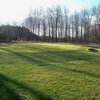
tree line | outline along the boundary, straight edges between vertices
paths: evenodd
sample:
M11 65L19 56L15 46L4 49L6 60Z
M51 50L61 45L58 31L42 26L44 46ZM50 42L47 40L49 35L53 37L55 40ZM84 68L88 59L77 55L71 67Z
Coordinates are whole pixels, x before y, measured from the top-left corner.
M62 8L59 6L58 6L51 8L37 10L31 10L30 13L26 19L24 20L23 25L25 27L29 29L32 33L37 35L37 40L40 41L57 42L70 42L87 43L96 42L100 42L100 5L96 6L95 6L90 9L84 9L79 12L75 12L74 14L70 14L70 13L66 7Z
M38 38L37 37L37 36L31 32L29 31L30 30L24 27L16 26L7 25L3 25L1 26L0 27L0 42L6 42L19 41L32 41Z
M31 10L27 18L23 21L22 26L10 25L1 25L0 28L0 40L1 42L18 41L38 41L55 42L64 42L89 43L100 43L100 4L97 6L95 6L90 9L84 9L79 12L75 12L74 14L70 14L70 13L66 7L62 8L59 5L55 7L50 8L42 9Z

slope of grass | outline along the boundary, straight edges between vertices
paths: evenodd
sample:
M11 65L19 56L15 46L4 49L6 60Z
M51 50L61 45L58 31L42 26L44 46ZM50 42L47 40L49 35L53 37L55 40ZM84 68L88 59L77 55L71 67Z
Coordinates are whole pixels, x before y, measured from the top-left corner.
M0 100L100 100L100 53L96 53L88 51L88 47L82 46L81 45L65 44L57 43L59 44L43 43L23 43L7 44L1 43L0 46Z

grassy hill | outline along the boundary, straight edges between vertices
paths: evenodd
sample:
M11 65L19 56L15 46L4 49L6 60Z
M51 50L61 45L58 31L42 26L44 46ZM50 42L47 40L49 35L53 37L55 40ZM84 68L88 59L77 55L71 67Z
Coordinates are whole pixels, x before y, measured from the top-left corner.
M21 43L7 44L1 43L0 46L0 100L100 100L100 53L96 53L88 51L88 47L83 46L81 45L77 45L61 43L54 44L48 43Z

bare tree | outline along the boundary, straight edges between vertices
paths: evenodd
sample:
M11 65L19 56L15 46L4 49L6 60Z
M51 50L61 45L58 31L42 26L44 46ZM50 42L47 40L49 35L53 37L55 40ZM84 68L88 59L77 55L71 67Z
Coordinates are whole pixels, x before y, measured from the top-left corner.
M76 38L76 42L78 42L79 29L79 14L77 13L76 12L74 16L75 24L74 22L75 28Z
M65 22L65 40L67 43L68 37L68 10L65 6L64 8L64 12Z
M68 10L66 7L63 9L59 6L54 7L56 8L49 8L46 10L38 10L30 11L30 13L28 17L25 20L23 24L26 27L31 31L38 36L38 40L43 39L43 41L47 41L46 40L54 42L58 42L58 38L61 42L63 40L67 42L74 42L74 41L78 42L82 42L89 43L95 41L95 42L99 42L100 40L100 5L93 7L93 9L85 9L80 12L74 13L74 15L69 15Z
M70 17L71 31L73 32L71 32L71 36L72 40L71 38L72 42L74 42L74 36L75 38L74 33L75 33L74 30L75 32L74 25L74 16L73 15L71 16Z
M52 17L50 11L52 10L50 9L51 8L47 9L47 19L48 25L48 29L49 33L48 31L49 37L49 42L51 38L51 27Z
M54 29L55 17L54 19L55 14L53 9L49 9L49 17L50 25L49 23L50 27L51 31L50 30L52 42L54 42Z
M40 28L41 24L42 12L40 9L38 12L37 10L37 21L38 33L38 41L40 37L40 30L41 26Z

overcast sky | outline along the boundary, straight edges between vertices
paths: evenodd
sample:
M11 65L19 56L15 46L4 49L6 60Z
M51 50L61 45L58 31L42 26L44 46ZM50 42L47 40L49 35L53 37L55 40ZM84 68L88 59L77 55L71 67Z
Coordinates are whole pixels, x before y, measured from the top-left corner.
M100 0L0 0L0 23L10 23L14 21L18 22L16 23L21 23L26 16L28 15L29 11L31 8L34 9L42 7L51 7L57 5L61 5L62 7L65 6L71 11L71 13L75 11L77 11L84 8L91 8L91 7L100 3Z

